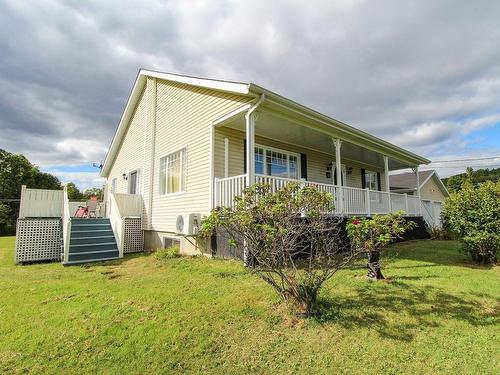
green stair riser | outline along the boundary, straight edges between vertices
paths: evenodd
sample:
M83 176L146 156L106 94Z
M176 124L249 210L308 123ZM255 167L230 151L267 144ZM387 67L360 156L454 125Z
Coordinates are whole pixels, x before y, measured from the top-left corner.
M97 224L108 223L110 222L109 219L101 218L95 219L93 218L87 219L75 218L71 218L72 224Z
M86 244L91 245L95 244L99 245L99 244L111 242L115 242L115 238L112 234L111 235L105 236L101 236L95 237L91 236L87 237L75 237L71 236L70 241L70 247L73 245L77 245Z
M115 258L117 259L119 258L119 254L118 250L114 250L116 251L105 251L86 254L76 254L78 253L73 254L69 253L69 262L76 261L83 261L87 260L91 261L101 259L111 258Z
M112 228L110 224L82 224L74 225L72 224L71 228L71 232L76 231L87 231L106 230L112 230Z
M88 237L113 236L113 232L111 228L107 230L96 230L92 231L72 230L71 233L71 237L75 237L79 238Z
M99 244L86 244L83 246L71 246L70 244L69 250L69 254L96 251L94 252L103 251L117 249L117 246L115 242L111 242L113 243Z

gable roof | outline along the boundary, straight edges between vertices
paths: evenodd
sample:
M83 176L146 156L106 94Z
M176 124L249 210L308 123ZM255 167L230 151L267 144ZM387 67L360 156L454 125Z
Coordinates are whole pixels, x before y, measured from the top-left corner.
M412 172L407 173L395 174L389 176L389 184L391 190L404 190L415 191L417 184L417 179L416 174ZM443 183L435 170L426 170L422 171L419 171L420 189L429 181L432 177L445 196L449 196L449 192Z
M138 73L120 121L105 158L100 176L106 177L113 163L129 124L132 115L146 82L146 76L214 90L255 97L256 99L260 96L265 95L267 101L271 101L279 105L304 114L316 121L326 124L342 134L348 134L359 142L380 150L415 165L431 163L429 160L365 132L327 116L264 88L252 83L212 79L140 69Z

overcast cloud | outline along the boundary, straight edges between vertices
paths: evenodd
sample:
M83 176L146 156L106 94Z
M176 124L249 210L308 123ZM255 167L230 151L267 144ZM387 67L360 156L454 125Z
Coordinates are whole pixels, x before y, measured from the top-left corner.
M139 68L253 82L427 157L436 160L500 154L500 1L490 1L161 1L41 1L0 1L0 148L23 154L45 170L52 171L64 180L71 179L86 187L98 182L95 173L82 167L103 159Z

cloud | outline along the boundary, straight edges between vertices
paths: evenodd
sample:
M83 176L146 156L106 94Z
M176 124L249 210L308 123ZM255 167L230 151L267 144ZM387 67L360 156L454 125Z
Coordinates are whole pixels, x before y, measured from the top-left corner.
M0 3L0 148L24 154L36 164L48 168L63 164L80 165L102 160L118 122L138 69L144 68L218 78L251 81L432 159L455 153L461 156L475 154L486 141L479 136L481 131L499 127L500 105L500 3L495 1L387 1L383 2L361 1L266 1L238 2L230 0L202 1L129 1L126 6L117 1L60 2L53 0L26 2L8 0ZM500 153L500 145L486 149L493 154Z
M51 173L60 179L61 183L74 182L79 189L83 191L89 188L96 187L101 187L105 184L105 180L99 176L99 172L90 172L86 171L82 172L73 172L65 171L55 168L49 168L42 171L46 172Z

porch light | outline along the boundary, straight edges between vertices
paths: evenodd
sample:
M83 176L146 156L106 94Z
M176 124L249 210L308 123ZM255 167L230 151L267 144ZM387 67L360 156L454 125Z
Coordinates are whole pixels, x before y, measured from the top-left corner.
M124 174L123 172L122 177L124 180L128 180L127 174L125 172Z

